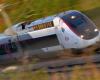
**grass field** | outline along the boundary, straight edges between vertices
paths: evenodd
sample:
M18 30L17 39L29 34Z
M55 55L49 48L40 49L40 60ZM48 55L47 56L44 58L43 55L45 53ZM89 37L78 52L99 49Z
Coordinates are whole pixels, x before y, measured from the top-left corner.
M43 70L42 69L34 72L32 71L19 71L21 70L13 71L7 71L1 74L0 75L0 80L62 80L60 79L65 80L85 80L83 79L88 80L100 80L100 69L97 69L95 65L93 64L86 64L88 65L84 65L83 68L80 68L80 66L77 66L73 67L73 71L67 72L58 72L49 74L47 73ZM67 66L66 67L67 69ZM87 68L88 67L90 68Z

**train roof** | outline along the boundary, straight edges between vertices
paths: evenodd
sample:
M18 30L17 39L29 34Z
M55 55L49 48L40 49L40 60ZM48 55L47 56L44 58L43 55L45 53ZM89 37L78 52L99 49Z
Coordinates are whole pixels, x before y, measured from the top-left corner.
M13 29L16 28L20 27L21 24L25 24L27 26L33 26L39 24L45 23L48 22L53 21L54 17L55 19L55 14L54 16L44 17L46 18L41 18L37 20L33 21L24 21L14 25L13 27L12 25Z

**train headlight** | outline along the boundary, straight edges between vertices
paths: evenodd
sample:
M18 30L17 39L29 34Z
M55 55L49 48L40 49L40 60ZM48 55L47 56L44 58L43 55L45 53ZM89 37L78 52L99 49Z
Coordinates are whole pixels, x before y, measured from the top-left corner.
M77 17L75 16L71 16L71 19L75 19Z
M84 37L84 35L79 36L83 39Z
M97 30L99 29L94 29L95 32L99 31Z

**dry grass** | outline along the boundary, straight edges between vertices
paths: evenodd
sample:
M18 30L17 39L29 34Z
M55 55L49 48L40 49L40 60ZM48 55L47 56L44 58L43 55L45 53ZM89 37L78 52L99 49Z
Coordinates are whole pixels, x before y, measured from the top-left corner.
M34 71L11 71L5 72L1 74L0 75L0 80L50 80L48 79L53 80L62 80L60 79L65 80L100 80L100 69L95 66L97 65L90 63L92 62L88 62L86 65L82 66L76 66L72 68L72 72L71 70L69 74L67 71L61 72L57 72L49 74L43 70L42 69L37 71L32 72ZM63 68L68 68L66 67L65 67Z
M95 65L92 64L88 65L90 64L86 65L85 64L84 69L81 69L77 66L75 67L73 72L72 75L71 80L85 80L83 79L88 80L100 80L100 73L99 69L97 69ZM87 67L90 66L87 70L86 67Z

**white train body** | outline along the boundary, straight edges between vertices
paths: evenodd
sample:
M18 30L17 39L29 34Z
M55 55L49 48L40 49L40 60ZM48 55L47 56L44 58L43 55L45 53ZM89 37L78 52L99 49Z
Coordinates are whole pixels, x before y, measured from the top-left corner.
M78 49L85 48L96 43L98 40L99 42L99 39L97 35L95 38L87 40L81 38L81 34L80 36L77 35L73 32L72 31L68 26L69 25L65 25L67 24L60 18L58 17L54 19L55 26L57 27L56 32L58 36L58 38L60 42L60 45L61 43L63 47L66 48L74 48ZM62 28L66 31L64 32L62 32L61 28ZM56 22L59 21L59 22L57 25Z
M21 47L21 49L30 50L33 52L32 54L39 52L49 52L61 50L66 49L71 49L73 48L78 49L85 48L94 44L98 41L99 41L99 31L96 27L94 23L83 14L78 11L74 10L70 10L72 11L67 11L53 16L45 17L47 18L42 18L38 20L30 22L25 22L19 23L11 27L10 30L11 28L13 32L16 33L15 37L11 37L14 39L11 39L11 43L14 42L15 44L15 46L18 42ZM16 38L16 42L15 40ZM9 41L8 42L9 44Z
M96 43L99 39L99 32L94 23L90 20L83 14L77 11L74 10L68 11L52 16L51 16L44 18L31 22L27 23L26 21L25 26L25 27L23 30L21 24L25 24L23 23L17 24L17 25L13 27L13 29L18 35L25 34L23 33L27 34L33 39L53 35L55 34L57 37L59 44L61 47L66 49L67 48L77 48L75 49L85 48ZM69 18L72 20L74 20L74 16L75 18L76 16L75 20L76 19L79 17L83 17L82 18L84 17L84 19L82 20L79 18L79 22L78 20L74 21L74 24L77 25L76 28L77 28L78 25L80 30L81 29L79 33L77 30L77 32L68 26L72 26L70 24L66 24L66 23L63 18L65 16L67 19L67 16L71 16ZM48 23L50 24L49 28L48 26L46 27L43 27L43 25L46 26L43 24L45 24ZM37 29L33 27L37 27L38 25L38 29ZM84 27L87 29L82 28L80 27ZM87 20L86 24L85 21L85 20ZM72 16L73 19L71 19ZM82 25L82 26L79 25L83 24ZM85 37L86 39L83 38ZM51 46L46 46L49 47ZM82 35L81 33L82 31ZM94 29L91 29L92 28ZM34 30L35 29L37 30ZM83 29L85 30L82 30ZM34 45L34 42L33 43ZM40 45L41 47L41 44Z

